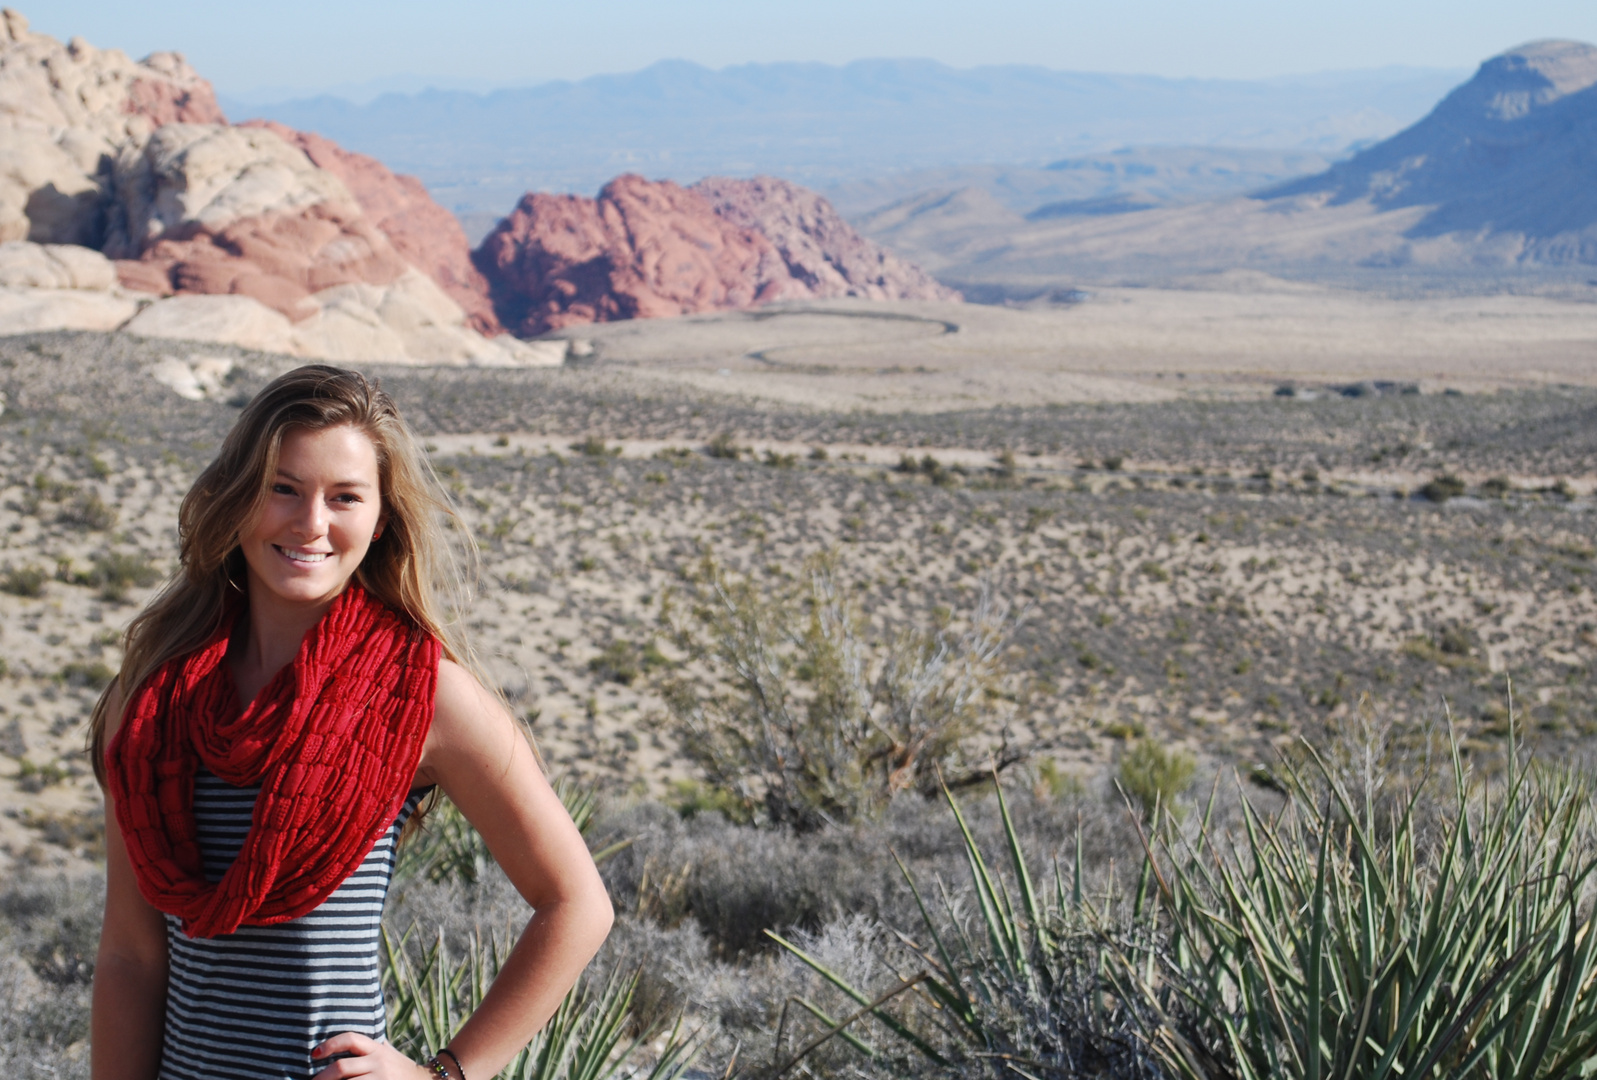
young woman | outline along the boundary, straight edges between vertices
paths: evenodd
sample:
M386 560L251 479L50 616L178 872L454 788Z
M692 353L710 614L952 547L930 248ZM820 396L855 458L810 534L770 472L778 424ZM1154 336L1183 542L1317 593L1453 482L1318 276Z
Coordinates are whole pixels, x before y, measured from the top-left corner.
M473 674L472 653L442 611L460 580L440 526L450 508L389 397L358 374L317 364L274 380L249 404L180 507L181 570L128 628L122 674L95 707L90 751L107 793L107 898L93 991L92 1074L95 1080L332 1080L361 1076L403 1080L490 1080L551 1015L609 931L612 909L586 848L513 720ZM412 1062L386 1043L377 928L400 829L434 786L459 806L535 913L480 1008L427 1063Z

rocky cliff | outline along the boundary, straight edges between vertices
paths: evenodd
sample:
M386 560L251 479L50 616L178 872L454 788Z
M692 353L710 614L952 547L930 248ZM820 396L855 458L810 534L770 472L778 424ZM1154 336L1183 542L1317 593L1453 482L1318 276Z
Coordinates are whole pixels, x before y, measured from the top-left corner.
M1421 241L1453 234L1495 239L1521 261L1597 262L1597 184L1592 183L1597 162L1597 47L1573 41L1540 41L1513 49L1485 61L1472 79L1455 89L1422 121L1326 172L1264 192L1261 199L1319 194L1335 206L1366 200L1379 211L1426 207L1423 217L1406 231L1407 238Z
M500 319L517 334L532 335L580 323L654 317L746 307L776 300L857 296L878 299L957 299L957 295L858 235L819 195L771 177L751 180L707 179L689 188L627 174L606 185L595 199L530 193L479 246L473 257L489 283Z

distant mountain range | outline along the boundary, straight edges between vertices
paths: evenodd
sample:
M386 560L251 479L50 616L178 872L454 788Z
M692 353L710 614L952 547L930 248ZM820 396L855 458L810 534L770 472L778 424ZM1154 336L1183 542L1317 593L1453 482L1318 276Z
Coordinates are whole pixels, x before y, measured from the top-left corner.
M857 219L863 231L973 296L1009 290L1019 295L1072 280L1156 280L1245 268L1295 276L1373 281L1502 277L1505 273L1586 274L1597 261L1597 47L1571 41L1542 41L1493 56L1418 123L1322 171L1239 197L1180 207L1157 207L1157 199L1057 207L1025 217L980 186L921 193Z
M328 96L266 105L222 101L233 119L262 118L318 133L420 178L439 201L461 214L502 214L527 190L591 193L620 172L691 182L705 175L775 175L822 189L909 172L987 165L1040 166L1137 145L1282 149L1336 155L1349 146L1384 138L1423 114L1462 76L1459 72L1401 68L1254 81L1186 79L1065 72L1017 65L959 69L924 60L874 60L844 64L751 64L715 70L680 61L659 63L639 72L481 94L443 90L383 95L362 105ZM1102 195L1078 186L1053 194L1068 200ZM1265 183L1292 175L1266 170Z

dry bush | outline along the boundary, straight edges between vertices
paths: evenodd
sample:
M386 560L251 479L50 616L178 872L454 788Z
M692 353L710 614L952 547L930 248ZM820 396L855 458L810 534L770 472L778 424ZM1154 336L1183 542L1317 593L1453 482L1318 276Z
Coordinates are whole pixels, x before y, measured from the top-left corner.
M869 625L843 583L835 555L811 559L799 584L771 593L750 579L734 580L709 557L701 564L691 621L674 627L678 644L710 672L709 680L675 679L664 695L686 752L710 784L729 793L752 817L805 829L873 817L900 791L933 792L945 776L955 786L1018 761L997 707L1006 697L1010 673L1002 651L1014 621L1009 608L985 587L962 632L914 627L883 634Z

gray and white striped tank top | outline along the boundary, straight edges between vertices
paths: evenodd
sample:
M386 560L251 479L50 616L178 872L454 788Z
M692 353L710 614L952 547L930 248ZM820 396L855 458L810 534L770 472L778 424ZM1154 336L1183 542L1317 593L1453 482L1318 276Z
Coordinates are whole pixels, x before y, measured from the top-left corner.
M399 833L423 794L417 791L406 801L396 820L353 874L315 910L295 920L266 927L242 927L236 933L210 938L188 938L175 917L168 916L169 979L160 1080L304 1080L329 1062L310 1063L309 1051L332 1035L351 1030L377 1039L385 1038L386 1016L380 977L380 923ZM217 881L238 854L249 830L258 787L235 788L202 768L195 780L194 814L207 880Z

